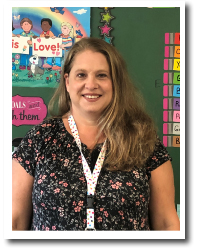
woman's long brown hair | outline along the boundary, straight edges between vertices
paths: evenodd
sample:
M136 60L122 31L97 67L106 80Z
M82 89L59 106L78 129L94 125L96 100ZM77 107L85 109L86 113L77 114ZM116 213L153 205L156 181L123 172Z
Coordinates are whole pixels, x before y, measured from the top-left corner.
M109 170L114 171L120 170L123 171L128 171L137 168L143 167L146 161L154 149L157 138L155 126L153 120L147 113L144 108L144 104L141 95L130 79L127 70L125 62L118 51L111 45L101 39L95 38L82 38L79 42L75 43L69 52L63 67L60 84L51 100L49 104L49 112L54 117L61 117L67 114L70 110L71 101L65 85L65 73L69 74L73 64L74 59L77 54L86 50L90 50L101 53L105 56L109 65L113 87L113 95L110 103L100 116L99 121L100 134L103 131L107 139L107 146L108 152L103 166Z

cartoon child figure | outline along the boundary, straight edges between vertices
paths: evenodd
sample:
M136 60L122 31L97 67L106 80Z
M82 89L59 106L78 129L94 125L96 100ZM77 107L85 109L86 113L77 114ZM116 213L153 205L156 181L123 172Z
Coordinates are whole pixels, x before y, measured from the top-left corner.
M41 27L43 31L40 35L40 37L51 38L56 38L56 37L50 29L51 29L52 25L52 20L48 18L43 18L41 21ZM52 65L53 57L48 57L46 62L47 63L43 64L43 68L47 68L48 69L52 68Z
M70 23L66 22L62 22L64 23L61 23L61 31L62 33L57 36L60 38L62 38L62 45L61 43L60 48L62 48L62 57L56 57L55 60L55 64L52 68L52 70L55 70L60 71L61 69L61 60L63 56L65 58L69 50L72 46L73 45L74 31L73 27Z
M34 38L36 37L34 33L31 30L33 27L32 21L28 18L23 18L20 23L21 27L23 30L23 32L19 35L16 36L18 37L22 36L25 37L29 37ZM27 42L29 46L29 54L21 54L20 59L20 64L19 69L24 70L25 70L27 66L28 71L31 68L28 66L29 62L29 59L32 54L32 40L28 40Z

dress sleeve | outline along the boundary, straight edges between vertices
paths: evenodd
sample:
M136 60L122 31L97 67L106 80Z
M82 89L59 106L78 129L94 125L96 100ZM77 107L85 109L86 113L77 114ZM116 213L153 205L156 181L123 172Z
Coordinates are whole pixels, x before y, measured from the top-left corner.
M159 138L158 137L156 144L155 143L155 148L153 153L147 160L145 165L147 170L147 174L150 180L151 175L151 171L155 170L158 167L164 163L169 160L172 161L172 159L169 154L166 148L163 144Z
M12 157L14 159L19 162L22 167L32 176L34 177L35 176L35 172L36 164L38 160L40 153L42 141L44 141L40 139L42 138L41 131L37 125L27 132L27 133L15 151L13 152Z

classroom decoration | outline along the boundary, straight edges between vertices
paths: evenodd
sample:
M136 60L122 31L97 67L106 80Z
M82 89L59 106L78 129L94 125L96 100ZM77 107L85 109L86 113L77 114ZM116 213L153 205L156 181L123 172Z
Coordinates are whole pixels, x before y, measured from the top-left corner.
M163 140L163 144L167 147L180 147L180 33L165 33L164 66L165 71L163 75L163 97L164 95L163 102Z
M18 126L25 125L34 125L38 124L44 120L42 119L45 119L47 115L47 107L44 101L41 97L25 97L18 95L16 95L12 97L12 124L18 127Z
M99 7L100 9L104 9L105 12L99 14L101 14L101 20L100 22L106 23L102 26L98 26L101 32L100 36L101 35L103 35L103 39L108 43L112 45L113 45L112 42L113 37L111 35L110 37L110 32L113 28L109 26L112 19L116 18L115 17L111 15L110 10L111 9L113 9L113 7Z
M81 39L81 38L90 36L90 7L12 7L12 21L13 25L12 34L12 87L44 87L57 88L60 82L61 68L68 53L73 44ZM41 24L44 17L48 23L48 30ZM113 17L106 16L104 18L108 21ZM25 19L28 29L28 34L27 29L23 22ZM106 26L104 32L108 32Z

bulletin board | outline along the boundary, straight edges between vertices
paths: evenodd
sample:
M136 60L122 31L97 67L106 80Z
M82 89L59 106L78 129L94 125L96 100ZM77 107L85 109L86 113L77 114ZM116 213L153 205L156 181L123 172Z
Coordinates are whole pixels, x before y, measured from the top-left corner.
M103 7L92 7L90 10L90 32L87 36L102 38L117 48L125 59L130 76L142 94L146 102L146 106L147 110L154 120L158 130L158 134L160 138L167 147L168 152L172 158L172 163L174 172L175 186L175 203L180 205L180 106L180 8L159 8L137 7L115 7L111 8ZM39 87L26 87L27 82L23 87L23 82L18 81L19 84L13 84L12 93L13 98L17 100L14 105L19 105L23 106L24 97L31 97L30 101L30 105L35 105L35 111L39 104L47 107L49 101L54 91L56 86L48 87L47 79L45 77L46 83ZM28 124L13 124L12 131L12 138L23 137L26 133L34 125ZM73 25L77 31L82 27L80 22L76 21ZM42 118L48 115L47 110L43 109ZM54 72L51 80L57 80ZM49 75L49 84L51 84Z

